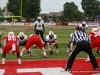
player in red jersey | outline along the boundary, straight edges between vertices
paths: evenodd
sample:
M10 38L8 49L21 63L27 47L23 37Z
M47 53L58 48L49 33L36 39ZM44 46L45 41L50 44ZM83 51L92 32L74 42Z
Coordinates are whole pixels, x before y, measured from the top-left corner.
M10 31L7 36L4 37L4 46L2 56L2 63L0 64L5 64L6 53L10 51L11 49L11 52L16 52L17 53L18 63L19 64L21 64L20 53L20 51L18 43L17 43L19 39L18 38L18 37L14 35L14 32Z
M100 33L99 33L97 28L93 28L92 31L92 33L91 31L89 35L91 39L91 47L94 48L96 47L96 52L98 53L100 50L100 46L96 43L99 43L100 35Z
M36 45L39 47L44 55L45 58L47 58L47 57L44 46L43 45L43 44L41 39L38 35L34 34L29 37L25 46L22 50L20 54L21 57L25 51L29 49L29 48L35 44Z
M100 50L100 46L97 44L100 43L99 38L100 40L100 33L99 33L97 28L92 28L92 30L89 34L89 36L91 40L90 43L91 41L91 47L94 48L96 47L96 51L98 54ZM85 61L90 61L89 57L89 55Z

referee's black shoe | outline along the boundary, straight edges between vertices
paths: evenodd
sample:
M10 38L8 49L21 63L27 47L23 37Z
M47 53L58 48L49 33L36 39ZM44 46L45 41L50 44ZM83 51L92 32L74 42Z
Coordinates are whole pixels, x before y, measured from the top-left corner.
M93 69L96 71L98 71L98 68Z
M70 70L71 69L66 69L64 70L69 72Z

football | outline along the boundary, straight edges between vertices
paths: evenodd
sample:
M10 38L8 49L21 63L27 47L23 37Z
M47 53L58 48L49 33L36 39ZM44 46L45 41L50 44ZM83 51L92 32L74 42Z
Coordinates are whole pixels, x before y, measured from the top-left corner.
M99 54L100 54L100 50L95 51Z
M50 54L53 54L53 50L50 50Z

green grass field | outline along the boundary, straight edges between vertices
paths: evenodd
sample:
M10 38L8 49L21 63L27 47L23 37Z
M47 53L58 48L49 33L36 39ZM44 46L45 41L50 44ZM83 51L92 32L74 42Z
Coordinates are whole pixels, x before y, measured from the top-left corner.
M51 56L48 50L47 47L45 48L48 56L48 58L45 58L48 59L63 59L68 58L68 54L69 55L66 51L67 50L67 46L69 39L69 37L70 33L74 32L75 28L76 27L70 26L46 26L45 29L46 33L45 31L44 37L47 35L50 30L52 30L57 36L59 44L59 48L60 52L61 53L57 54L55 52L56 51L55 47L51 48L55 51L54 52L53 56L52 54ZM31 26L0 26L0 28L2 32L2 38L6 35L8 35L6 34L10 31L12 31L16 34L14 35L18 35L20 33L18 32L23 32L28 36L31 34L35 33L34 32L33 28L35 27ZM41 59L45 59L44 56L43 58L43 54L41 54L41 52L39 48L34 49L34 47L32 51L33 53L32 57L31 57L26 53L24 53L23 57L22 55L22 60L28 60ZM6 59L9 60L16 60L16 55L8 55L7 53ZM86 56L87 56L85 52L78 54L77 58L86 58ZM96 53L95 49L94 48L93 52L96 57L99 57L100 55ZM20 30L23 29L24 28L28 28L30 30ZM89 27L88 32L90 31L92 27ZM2 46L3 44L3 39L2 41ZM0 60L1 58L1 53L0 55ZM3 30L3 29L7 29L8 30ZM24 47L19 48L21 49ZM17 29L20 28L21 28L21 29Z

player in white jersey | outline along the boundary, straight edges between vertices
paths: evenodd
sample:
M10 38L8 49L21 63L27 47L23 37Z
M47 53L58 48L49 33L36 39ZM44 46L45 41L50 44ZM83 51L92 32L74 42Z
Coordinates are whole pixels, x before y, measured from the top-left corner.
M39 35L39 33L41 37L44 42L44 36L43 35L45 32L44 21L40 19L42 18L40 16L39 18L38 16L37 21L35 21L35 25L34 30L35 30L35 34Z
M83 32L87 32L88 26L84 20L82 23L82 24L79 25L79 27L81 27Z
M17 37L19 38L19 46L25 46L25 45L27 41L27 35L26 35L22 32L21 31Z
M59 47L57 39L57 37L54 33L53 31L49 31L49 33L46 37L46 39L45 46L46 44L50 52L51 51L52 51L51 47L54 46L56 47L56 53L59 53Z

